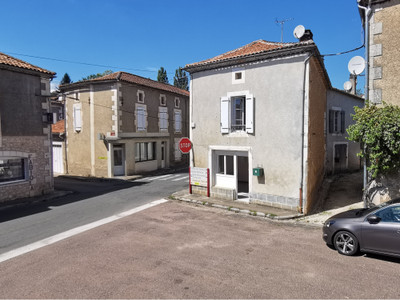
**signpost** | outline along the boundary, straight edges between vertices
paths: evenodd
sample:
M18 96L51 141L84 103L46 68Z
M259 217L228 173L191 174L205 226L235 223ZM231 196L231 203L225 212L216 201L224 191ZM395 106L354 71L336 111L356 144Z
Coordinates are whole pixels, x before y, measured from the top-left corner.
M184 154L188 154L190 151L192 147L192 144L189 138L185 137L183 138L181 138L179 142L179 150Z
M206 168L191 167L190 169L189 167L189 175L190 179L189 184L189 190L191 194L192 192L192 185L206 187L207 189L207 197L210 197L210 191L209 184L210 186L209 174L209 170L210 169Z

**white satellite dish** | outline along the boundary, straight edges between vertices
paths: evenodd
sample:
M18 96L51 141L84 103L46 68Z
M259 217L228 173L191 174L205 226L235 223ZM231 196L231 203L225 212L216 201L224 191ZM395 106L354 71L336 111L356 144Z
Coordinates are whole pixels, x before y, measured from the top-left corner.
M350 81L346 81L343 86L345 91L347 91L347 92L351 90L352 88L352 83Z
M305 31L305 27L303 25L299 25L294 29L293 34L295 38L299 39L304 35Z
M365 61L363 57L359 56L355 56L349 61L348 65L348 69L351 74L355 75L359 75L364 71L365 67Z

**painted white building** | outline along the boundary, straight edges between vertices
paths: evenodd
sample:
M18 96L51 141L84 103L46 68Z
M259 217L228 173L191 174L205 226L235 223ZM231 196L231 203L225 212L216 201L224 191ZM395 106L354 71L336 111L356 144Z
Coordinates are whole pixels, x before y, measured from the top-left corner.
M326 152L326 131L327 91L332 88L322 60L310 32L302 41L295 43L276 43L259 40L234 50L200 62L189 64L184 68L191 74L190 99L190 135L193 145L191 160L191 167L210 168L211 196L233 200L244 198L251 202L260 203L300 211L307 213L318 198L318 190L325 174ZM205 193L203 187L194 187L193 192Z

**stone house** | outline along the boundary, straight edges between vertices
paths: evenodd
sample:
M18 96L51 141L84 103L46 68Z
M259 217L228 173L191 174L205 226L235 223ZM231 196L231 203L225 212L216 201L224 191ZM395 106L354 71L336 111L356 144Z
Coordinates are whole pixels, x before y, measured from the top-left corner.
M176 87L124 72L117 72L99 78L60 86L60 90L65 101L66 133L66 167L69 174L85 176L110 177L138 174L164 168L174 167L188 164L188 158L179 151L178 144L180 139L188 135L188 110L189 92Z
M7 202L19 198L36 196L52 192L53 188L51 144L51 115L49 111L50 82L55 75L55 73L33 65L0 52L0 202Z
M367 8L370 4L369 23L369 45L366 46L369 48L369 99L372 103L379 104L383 101L391 104L400 105L400 87L398 83L400 80L400 61L399 57L400 39L400 31L397 29L400 28L400 0L361 0L360 5ZM360 8L359 10L363 25L365 30L365 14L364 10Z
M359 170L362 168L362 161L357 155L360 151L360 144L347 140L348 135L346 129L350 124L354 123L351 115L355 113L354 107L364 107L364 99L352 94L334 88L327 90L327 112L326 116L327 122L326 127L327 131L326 136L326 174L335 174L343 172Z
M301 211L307 213L318 199L318 191L326 172L327 105L328 91L333 90L317 47L313 41L311 32L297 43L278 43L258 40L239 48L203 61L186 65L185 70L189 72L191 77L190 90L190 137L193 145L190 166L210 169L211 196L234 200L241 200ZM206 193L203 187L193 186L193 193ZM345 139L344 135L340 135L341 140ZM345 94L342 102L348 98Z

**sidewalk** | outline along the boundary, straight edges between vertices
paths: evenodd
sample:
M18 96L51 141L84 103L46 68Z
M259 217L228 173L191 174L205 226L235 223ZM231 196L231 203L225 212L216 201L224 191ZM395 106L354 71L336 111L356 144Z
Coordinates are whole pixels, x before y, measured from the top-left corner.
M215 208L224 209L235 212L240 213L280 220L297 218L303 215L294 211L263 205L251 203L244 202L239 200L226 200L214 198L209 197L197 194L190 194L187 188L185 190L177 192L171 195L170 199L177 200L202 205L210 206Z

